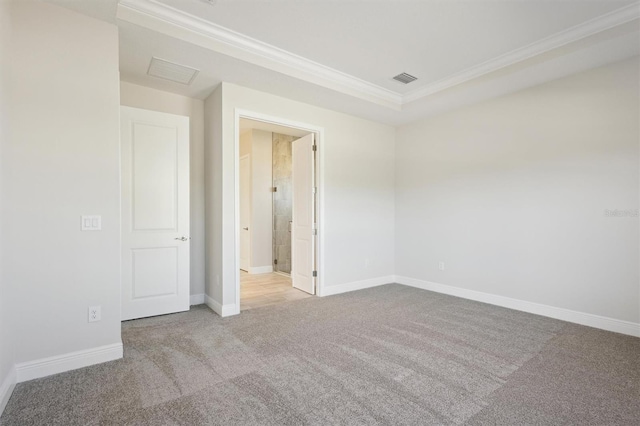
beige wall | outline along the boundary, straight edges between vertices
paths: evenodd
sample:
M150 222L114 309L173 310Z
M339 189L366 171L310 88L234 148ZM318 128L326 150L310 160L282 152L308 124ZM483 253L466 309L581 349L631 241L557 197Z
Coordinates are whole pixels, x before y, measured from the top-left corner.
M204 294L205 254L205 221L204 198L204 104L202 100L194 99L137 85L122 81L120 87L121 105L186 116L190 117L190 234L191 238L190 263L190 291L192 295Z
M605 210L637 210L639 206L639 71L638 58L626 61L561 79L516 93L402 127L398 131L396 168L396 274L403 276L636 323L640 321L639 252L639 217L606 217ZM438 271L438 261L445 261L445 271Z
M5 387L11 386L12 380L15 351L15 337L13 333L13 316L12 289L9 281L5 276L4 266L5 260L4 255L10 247L5 247L5 238L4 233L7 226L4 215L5 205L4 188L7 184L5 173L6 164L5 149L9 147L10 132L8 127L10 123L9 110L10 105L9 96L10 83L9 79L10 49L11 25L10 6L8 0L0 0L0 415L7 401L2 392L8 392Z
M239 141L240 145L239 146L239 153L240 157L251 154L252 146L252 130L246 130L240 134Z
M272 184L271 175L272 171L271 132L253 129L249 129L241 133L239 137L239 154L240 158L246 155L250 155L251 182L250 186L251 190L250 223L250 256L249 273L265 273L264 268L272 267L272 194L271 190Z
M205 268L205 292L209 304L213 301L221 304L222 298L222 271L223 257L222 242L224 233L234 232L233 229L223 229L223 207L220 201L222 196L222 168L219 162L222 157L222 94L223 88L220 84L205 101L204 107L205 125L205 144L204 148L205 170L205 253L206 257Z
M121 344L120 329L119 91L118 54L118 34L115 26L42 2L18 1L13 7L11 78L12 98L12 127L9 141L3 141L2 162L4 183L2 191L3 236L2 282L12 288L11 303L16 308L11 323L17 337L15 344L15 360L19 363L101 346ZM80 232L80 217L87 214L102 215L102 232ZM88 306L102 305L101 322L88 323Z

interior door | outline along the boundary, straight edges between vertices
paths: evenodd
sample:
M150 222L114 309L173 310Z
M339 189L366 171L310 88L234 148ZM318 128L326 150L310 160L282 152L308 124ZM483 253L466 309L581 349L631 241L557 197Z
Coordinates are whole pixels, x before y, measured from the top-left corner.
M175 115L121 106L121 166L122 228L122 320L152 316L189 310L189 299L190 240L189 235L189 118Z
M315 279L313 275L315 260L314 228L315 222L315 196L314 192L315 182L314 135L310 134L292 142L292 202L293 206L292 213L292 267L291 274L293 287L297 288L311 294L315 294Z
M240 269L248 272L250 265L250 221L251 217L250 213L251 205L251 164L250 155L245 155L240 158L239 167L240 215Z

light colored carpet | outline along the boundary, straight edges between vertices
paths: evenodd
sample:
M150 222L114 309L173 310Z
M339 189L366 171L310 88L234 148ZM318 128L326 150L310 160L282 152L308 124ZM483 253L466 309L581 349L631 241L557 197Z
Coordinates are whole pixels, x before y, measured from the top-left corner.
M17 385L1 420L3 425L340 425L518 424L635 425L640 417L640 339L393 284L326 298L312 298L243 312L240 316L222 319L202 305L189 312L123 323L124 359Z

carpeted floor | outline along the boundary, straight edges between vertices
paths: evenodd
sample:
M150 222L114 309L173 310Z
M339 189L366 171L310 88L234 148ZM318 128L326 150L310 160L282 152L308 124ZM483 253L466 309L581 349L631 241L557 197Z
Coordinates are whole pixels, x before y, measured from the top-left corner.
M640 339L398 285L389 285L326 298L312 298L243 312L240 316L221 319L204 306L193 307L190 312L123 323L124 359L17 385L1 419L2 425L323 425L346 424L425 425L433 424L508 425L637 425L640 418Z

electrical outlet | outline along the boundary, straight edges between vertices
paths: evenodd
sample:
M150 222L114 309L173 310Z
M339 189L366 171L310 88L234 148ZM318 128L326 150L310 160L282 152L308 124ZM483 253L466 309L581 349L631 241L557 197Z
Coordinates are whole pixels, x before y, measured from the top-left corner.
M88 310L88 322L96 322L101 320L101 307L99 306L90 306Z
M367 257L364 261L364 265L366 269L367 268L371 265L371 260L368 258Z
M439 261L438 264L438 268L440 271L444 271L445 269L445 265L444 261Z

